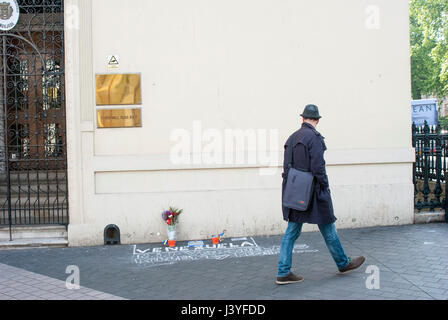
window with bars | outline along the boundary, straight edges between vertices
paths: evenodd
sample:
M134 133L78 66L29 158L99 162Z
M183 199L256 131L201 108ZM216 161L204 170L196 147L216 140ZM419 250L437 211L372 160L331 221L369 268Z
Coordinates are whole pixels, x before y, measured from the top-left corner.
M20 9L20 13L28 13L31 11L32 13L53 12L62 12L63 10L63 0L31 0L33 1L27 0L18 0L19 7Z
M19 83L20 88L19 89L23 92L21 93L25 94L27 93L29 89L28 81L29 75L28 77L29 71L28 66L28 62L27 60L24 60L20 61L20 85Z
M46 65L45 72L44 70L42 79L43 97L43 110L57 109L61 108L61 96L60 91L61 87L60 66L60 62L53 60L47 60Z
M29 128L29 124L16 124L10 127L11 138L10 136L9 151L10 157L12 160L29 157L30 155L30 149Z
M45 127L45 157L59 157L63 155L63 142L60 125L54 123L52 124L46 124Z

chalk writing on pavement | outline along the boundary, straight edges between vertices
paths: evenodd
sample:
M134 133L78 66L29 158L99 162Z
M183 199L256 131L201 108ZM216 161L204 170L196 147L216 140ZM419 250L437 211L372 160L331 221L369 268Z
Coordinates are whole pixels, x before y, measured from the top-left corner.
M263 247L258 245L253 238L248 238L247 241L235 239L229 240L224 240L223 243L213 245L209 244L199 247L180 246L172 248L168 247L157 247L145 249L139 249L136 244L133 249L133 262L139 265L154 266L172 264L183 261L212 260L222 260L230 258L237 258L276 255L280 254L280 246ZM296 244L294 247L294 253L309 253L318 252L318 250L314 250L305 244Z

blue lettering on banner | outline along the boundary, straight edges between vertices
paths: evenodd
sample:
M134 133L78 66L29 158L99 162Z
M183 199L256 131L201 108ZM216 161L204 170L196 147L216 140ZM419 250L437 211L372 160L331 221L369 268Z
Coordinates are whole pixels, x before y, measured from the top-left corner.
M415 126L420 126L424 125L425 120L429 125L437 125L438 121L437 100L433 99L426 99L422 100L412 100L412 121L417 125Z

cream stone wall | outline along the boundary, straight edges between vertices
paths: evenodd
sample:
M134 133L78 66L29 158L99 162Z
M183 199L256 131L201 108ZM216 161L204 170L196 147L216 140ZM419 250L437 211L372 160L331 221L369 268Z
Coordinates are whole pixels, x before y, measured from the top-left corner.
M160 217L162 209L172 205L184 208L179 227L179 240L207 238L225 229L228 236L269 235L283 233L285 226L281 214L281 170L284 140L299 127L299 114L307 103L317 104L323 117L318 129L326 138L328 149L326 157L338 228L346 228L413 223L412 163L414 159L410 133L411 111L408 4L406 0L346 0L342 6L339 1L323 0L304 1L244 0L128 0L125 5L119 0L67 0L65 6L79 9L79 24L77 28L66 28L68 148L70 208L69 242L72 246L102 244L104 226L112 223L120 226L123 243L164 241L167 232ZM199 122L203 129L222 133L227 129L277 130L267 151L271 161L264 163L173 163L170 153L177 144L170 139L175 129L182 129L194 134L194 125ZM142 127L129 129L96 129L95 74L114 73L142 73ZM120 55L120 68L114 71L107 68L106 62L108 55ZM278 170L265 175L259 168L272 165ZM315 226L306 226L305 231L316 230Z

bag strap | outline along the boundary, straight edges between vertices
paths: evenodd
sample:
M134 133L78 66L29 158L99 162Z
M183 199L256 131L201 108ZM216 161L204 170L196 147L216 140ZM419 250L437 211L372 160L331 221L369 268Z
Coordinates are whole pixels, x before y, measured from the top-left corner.
M294 162L294 147L291 143L290 150L291 148L290 153L288 157L288 169L291 168Z
M283 174L286 175L282 177L286 178L288 175L289 169L293 167L292 166L294 162L294 146L295 145L291 144L290 149L291 149L288 155L288 162L287 169L286 173ZM299 168L295 169L304 172L310 172L309 170L301 168ZM304 145L307 150L308 150L307 146L305 145Z
M294 149L292 143L288 145L289 151L288 149L286 153L287 159L286 173L285 171L282 175L282 176L285 180L287 178L289 170L292 166L293 162L293 153Z

